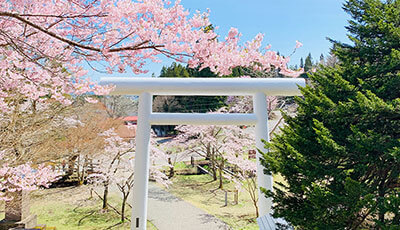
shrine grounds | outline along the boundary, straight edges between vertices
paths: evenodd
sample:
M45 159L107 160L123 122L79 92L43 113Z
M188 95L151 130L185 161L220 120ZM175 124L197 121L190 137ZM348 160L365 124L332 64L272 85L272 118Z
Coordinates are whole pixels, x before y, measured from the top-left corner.
M117 229L128 230L130 226L130 222L121 223L119 214L110 208L106 212L101 209L101 200L94 192L90 193L90 188L86 185L61 188L43 189L31 193L31 212L38 216L38 223L56 227L57 230L74 230L83 229L87 230L102 229ZM176 175L172 180L173 183L166 190L173 195L210 214L229 225L231 229L244 230L253 230L258 229L256 221L254 208L252 205L250 197L246 191L239 191L239 202L235 205L234 198L234 192L235 188L234 183L224 180L224 190L218 189L218 181L212 181L212 177L206 174L201 175ZM108 202L119 211L121 200L117 191L112 191ZM153 230L157 229L149 220L147 229ZM126 213L128 214L127 219L129 220L131 210L129 206ZM225 206L225 191L227 191L227 206ZM4 217L4 213L0 212L0 219ZM2 210L4 204L0 203L0 210Z

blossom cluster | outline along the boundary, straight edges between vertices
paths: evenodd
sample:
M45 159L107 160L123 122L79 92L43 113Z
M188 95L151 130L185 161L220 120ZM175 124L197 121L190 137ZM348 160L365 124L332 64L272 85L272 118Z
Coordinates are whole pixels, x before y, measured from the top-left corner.
M58 179L60 174L50 166L46 166L45 164L38 165L34 167L31 163L27 163L16 166L9 166L6 164L0 166L0 201L3 200L8 201L14 198L9 194L11 193L24 190L25 191L31 191L36 190L41 187L49 187L50 183Z
M109 184L113 183L119 185L126 184L129 180L133 181L134 165L135 148L134 144L118 136L114 129L110 129L98 135L104 136L105 143L104 152L98 154L94 160L95 165L94 174L89 175L89 182L96 184ZM163 166L167 166L166 156L163 151L158 149L154 140L152 140L150 155L151 160L150 177L159 183L166 186L170 183L167 176L162 171Z
M220 75L228 75L234 66L252 67L261 70L280 69L283 74L296 75L297 73L286 68L291 57L278 56L276 52L270 50L270 46L262 48L263 35L259 34L252 40L241 45L240 39L241 35L237 29L232 28L224 39L219 36L209 20L209 12L197 12L192 15L177 1L173 3L165 0L113 0L103 1L93 0L59 1L37 0L33 2L29 0L20 0L16 1L0 0L0 74L2 78L0 85L0 110L5 111L9 105L6 98L21 94L33 99L54 99L66 104L71 102L67 95L94 92L98 94L107 94L113 87L100 86L86 78L87 72L82 66L83 64L97 62L104 66L104 70L110 73L117 71L124 72L128 67L136 74L148 72L143 67L148 61L159 62L159 55L164 55L175 60L189 63L191 67L209 68ZM300 47L302 43L296 42L296 48Z

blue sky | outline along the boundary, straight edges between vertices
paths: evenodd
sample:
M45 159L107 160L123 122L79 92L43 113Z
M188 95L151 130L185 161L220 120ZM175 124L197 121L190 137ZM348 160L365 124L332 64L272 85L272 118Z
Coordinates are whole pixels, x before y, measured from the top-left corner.
M237 27L242 34L242 41L251 40L256 34L261 33L265 34L264 43L272 45L272 50L278 51L283 55L288 55L292 53L296 40L302 42L304 46L296 51L296 53L292 56L290 64L294 65L299 63L300 57L305 57L311 52L314 61L319 59L321 53L327 56L331 45L326 39L326 37L341 41L348 42L344 26L347 25L348 16L342 9L343 0L232 0L182 0L181 4L192 13L197 10L204 11L210 8L210 20L214 25L219 27L217 31L223 39L231 27ZM162 63L150 63L145 68L149 70L149 73L141 76L150 76L154 73L158 76L162 67L170 65L172 61L165 59ZM93 78L110 75L97 73L90 71L89 75ZM129 72L124 74L113 74L113 76L138 76Z
M197 9L203 11L209 8L211 11L210 19L212 23L219 26L219 33L225 35L231 27L236 27L243 35L243 40L250 40L258 33L265 33L265 44L272 44L272 49L284 55L289 55L293 50L296 39L305 45L293 55L291 64L297 64L301 56L305 57L310 51L314 58L319 58L321 53L327 54L331 45L325 38L328 37L338 40L347 41L345 26L349 18L342 8L343 1L337 0L229 0L181 0L184 7L193 11Z

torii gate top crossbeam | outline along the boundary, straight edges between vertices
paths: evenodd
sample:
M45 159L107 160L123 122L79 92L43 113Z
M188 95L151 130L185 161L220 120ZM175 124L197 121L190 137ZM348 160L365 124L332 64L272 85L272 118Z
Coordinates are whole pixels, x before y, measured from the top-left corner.
M261 79L255 78L142 78L110 77L106 77L101 79L100 84L105 85L111 84L116 86L115 90L110 94L119 95L139 95L146 92L151 94L160 95L205 95L209 96L220 95L233 95L237 96L242 95L253 95L256 93L261 92L269 96L288 96L301 95L298 86L305 86L305 79L301 78L265 78Z

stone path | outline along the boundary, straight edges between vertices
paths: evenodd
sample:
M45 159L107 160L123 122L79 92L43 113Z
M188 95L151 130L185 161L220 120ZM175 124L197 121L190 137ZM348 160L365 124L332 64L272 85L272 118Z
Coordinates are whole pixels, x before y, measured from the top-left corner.
M160 230L224 230L231 229L224 222L196 207L181 199L176 197L153 183L149 183L148 215L148 219Z

